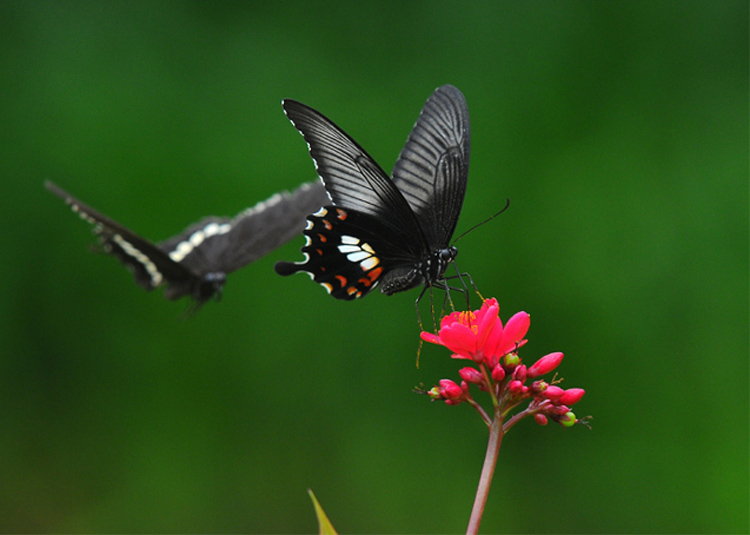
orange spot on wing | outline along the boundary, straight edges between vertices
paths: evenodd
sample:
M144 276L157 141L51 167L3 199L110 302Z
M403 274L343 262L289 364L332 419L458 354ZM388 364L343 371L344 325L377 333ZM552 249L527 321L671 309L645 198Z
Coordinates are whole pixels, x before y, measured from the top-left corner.
M342 220L342 221L346 219L348 216L348 215L345 211L341 209L337 209L338 216L337 214L338 219Z
M342 287L344 287L347 283L347 278L341 275L336 275L335 278L340 282Z
M382 268L378 267L367 272L366 276L358 280L358 283L362 284L367 287L371 286L377 279L381 274L383 270Z
M327 230L331 230L332 228L332 224L327 220L324 219L322 220L324 225Z
M318 237L319 239L322 243L326 243L327 241L327 239L325 235L318 233Z
M383 269L382 267L378 267L369 271L367 275L369 279L373 282L382 274Z

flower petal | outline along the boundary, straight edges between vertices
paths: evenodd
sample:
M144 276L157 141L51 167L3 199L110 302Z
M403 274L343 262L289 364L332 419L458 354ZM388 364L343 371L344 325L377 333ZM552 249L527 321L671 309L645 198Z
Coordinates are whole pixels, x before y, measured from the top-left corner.
M439 336L432 333L426 332L425 333L424 331L420 333L421 338L425 341L431 343L437 344L441 344L441 342Z
M476 345L478 349L482 349L484 346L487 339L498 323L498 318L499 308L496 303L485 308L487 301L485 301L479 314L477 314L478 326Z
M498 346L496 351L499 356L509 352L520 346L527 342L523 338L528 331L530 324L530 316L525 312L519 312L510 318L505 326L503 334L502 341Z
M441 344L445 346L452 351L468 358L476 351L476 337L472 330L467 326L460 323L456 323L440 330L440 336Z

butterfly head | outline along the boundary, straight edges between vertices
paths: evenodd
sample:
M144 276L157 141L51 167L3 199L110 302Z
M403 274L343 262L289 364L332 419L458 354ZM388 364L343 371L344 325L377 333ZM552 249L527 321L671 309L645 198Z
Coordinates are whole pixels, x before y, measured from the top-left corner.
M193 295L197 302L203 302L212 298L217 301L221 300L223 287L226 281L226 274L222 272L211 272L204 275L199 285L197 286Z
M459 250L454 246L449 246L433 252L431 256L422 264L423 276L424 281L430 285L435 282L443 279L446 270L450 263L456 259Z
M454 246L450 246L445 248L438 251L437 256L443 265L443 269L440 273L441 276L450 262L454 261L457 256L458 252L457 248Z

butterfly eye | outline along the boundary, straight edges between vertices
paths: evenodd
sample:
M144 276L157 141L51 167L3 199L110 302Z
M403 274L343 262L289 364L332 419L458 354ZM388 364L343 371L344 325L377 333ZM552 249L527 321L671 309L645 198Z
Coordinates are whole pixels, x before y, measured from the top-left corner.
M446 262L446 263L452 261L456 258L458 252L456 247L450 246L452 247L442 249L439 253L439 257L441 261Z

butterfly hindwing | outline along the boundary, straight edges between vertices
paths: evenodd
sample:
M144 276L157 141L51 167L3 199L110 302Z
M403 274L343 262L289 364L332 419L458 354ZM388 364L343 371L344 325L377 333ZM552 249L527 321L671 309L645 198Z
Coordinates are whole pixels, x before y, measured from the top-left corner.
M304 184L291 192L281 192L243 211L233 218L210 216L190 226L179 234L159 244L160 248L168 253L173 260L177 261L199 273L219 270L227 274L247 265L302 233L307 215L329 201L324 188L318 180Z
M275 267L279 274L286 275L302 271L306 272L336 298L350 300L364 296L379 284L387 266L405 263L415 254L408 241L403 239L403 235L368 214L330 205L309 216L305 232L306 244L301 248L307 259L299 263L278 262Z

